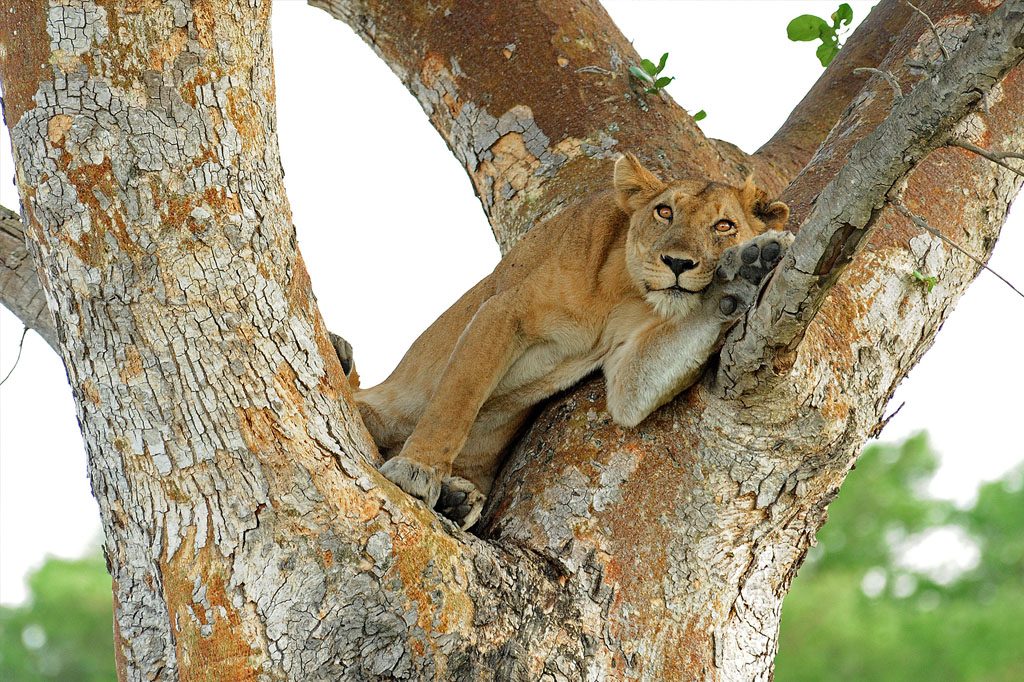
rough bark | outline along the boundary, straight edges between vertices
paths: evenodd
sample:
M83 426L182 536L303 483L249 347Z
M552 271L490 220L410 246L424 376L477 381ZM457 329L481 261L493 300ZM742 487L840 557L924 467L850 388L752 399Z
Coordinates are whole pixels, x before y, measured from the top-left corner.
M75 395L115 583L115 638L121 679L645 679L769 680L782 598L832 499L895 386L925 350L946 313L976 274L976 266L900 217L883 211L843 271L819 281L820 307L785 358L774 352L769 370L784 375L734 397L711 377L635 429L616 428L603 410L602 382L593 380L546 408L513 454L491 500L484 539L458 532L376 474L377 455L359 423L317 310L289 220L277 152L268 3L225 0L49 3L27 0L1 15L0 70L29 237ZM848 163L849 150L881 126L893 105L887 83L847 72L853 65L890 68L910 91L909 58L936 54L934 36L895 3L881 3L773 140L754 156L705 138L672 101L636 92L623 67L635 54L598 5L591 3L410 3L315 0L366 38L413 91L472 179L503 249L539 219L607 180L610 155L633 149L667 176L691 171L738 181L749 168L787 194L799 222L823 221L813 201ZM1015 151L1024 145L1024 72L1016 67L965 117L936 123L907 169L906 203L973 252L987 256L1018 185L1011 173L954 148L923 155L953 124L976 144ZM926 5L951 52L993 8L967 1ZM930 295L908 276L922 266L940 279ZM867 195L852 210L871 214L877 200Z

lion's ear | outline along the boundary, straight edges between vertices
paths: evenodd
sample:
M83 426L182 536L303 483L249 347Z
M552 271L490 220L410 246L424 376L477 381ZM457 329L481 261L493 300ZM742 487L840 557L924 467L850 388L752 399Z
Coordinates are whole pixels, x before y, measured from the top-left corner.
M753 180L753 176L749 175L740 193L742 206L746 212L764 223L766 230L781 230L789 218L789 208L785 203L778 201L771 201L766 192L757 187Z
M637 208L651 195L656 194L664 189L665 185L658 178L645 168L641 164L634 155L628 153L620 156L615 163L613 181L618 203L623 210L630 213Z

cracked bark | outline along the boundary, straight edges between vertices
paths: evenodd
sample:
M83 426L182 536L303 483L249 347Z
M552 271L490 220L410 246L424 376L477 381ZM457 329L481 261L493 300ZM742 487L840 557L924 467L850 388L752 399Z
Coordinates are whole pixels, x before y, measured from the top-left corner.
M750 390L731 396L712 377L634 429L618 429L606 417L602 382L590 381L547 407L512 455L492 497L483 539L458 532L378 476L374 451L354 412L295 244L277 156L267 2L48 3L28 0L2 16L0 68L29 240L68 369L106 535L105 551L115 583L116 649L122 679L687 679L730 680L770 679L782 599L839 486L895 386L917 360L978 268L902 218L882 210L844 268L816 283L821 305L788 353L773 353ZM737 182L750 169L790 200L797 225L824 222L826 186L847 169L865 164L850 149L883 126L892 104L888 83L851 71L867 65L894 72L906 89L929 86L911 62L939 54L932 32L897 3L881 3L777 134L755 156L705 138L676 104L634 91L623 65L636 54L594 2L522 3L496 8L455 0L428 7L397 2L315 0L333 15L350 23L406 83L470 174L500 244L506 249L535 221L607 181L611 155L633 149L667 176L692 171ZM907 166L906 204L977 254L989 253L1018 184L1011 174L959 149L928 150L949 128L978 145L1018 151L1024 146L1024 77L1019 66L988 90L984 104L934 126ZM925 4L955 61L987 2ZM733 341L722 371L761 333L756 314ZM922 263L941 280L928 296L907 275ZM795 290L775 282L757 314L772 310L774 298ZM877 200L865 195L856 210L870 213ZM821 244L801 231L798 243Z

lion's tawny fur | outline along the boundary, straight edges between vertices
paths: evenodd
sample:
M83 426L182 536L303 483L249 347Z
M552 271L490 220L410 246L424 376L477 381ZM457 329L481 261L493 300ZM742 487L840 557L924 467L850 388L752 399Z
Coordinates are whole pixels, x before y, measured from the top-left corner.
M392 374L382 384L355 393L364 421L385 456L402 458L381 469L407 491L435 503L437 485L414 483L397 471L418 464L439 481L449 475L468 479L487 495L508 446L538 403L601 367L608 383L608 412L617 423L632 427L697 379L726 325L702 298L724 250L784 224L789 214L784 204L771 201L749 181L742 189L693 177L664 184L630 156L622 156L614 167L614 189L584 199L529 231L485 278L459 299L416 340ZM686 263L687 269L677 275L668 263ZM722 221L730 221L736 229L721 231Z

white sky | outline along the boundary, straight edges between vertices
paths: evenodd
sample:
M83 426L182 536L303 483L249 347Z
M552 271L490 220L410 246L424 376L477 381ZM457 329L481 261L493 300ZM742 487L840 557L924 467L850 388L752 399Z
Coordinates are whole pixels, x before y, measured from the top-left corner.
M352 341L364 386L384 379L419 332L494 266L500 255L466 176L413 99L382 62L346 26L298 0L276 0L273 21L280 140L287 188L302 250L327 326ZM790 43L784 33L789 19L806 12L828 17L836 1L667 2L619 0L603 3L642 56L655 59L668 50L666 73L677 77L667 89L680 104L709 114L701 124L705 133L753 151L773 133L821 72L811 43ZM926 428L944 459L931 491L964 502L972 497L980 480L993 479L1024 458L1016 421L1022 415L1024 301L988 273L982 273L948 320L933 347L898 390L888 410L907 402L883 433L886 440L897 440ZM18 368L0 391L0 603L14 603L24 598L23 574L49 554L74 557L99 536L98 514L85 475L85 456L62 363L40 338L29 332ZM989 265L1024 288L1024 213L1019 207L1006 225ZM13 364L22 327L14 316L0 307L0 378ZM18 210L6 127L0 126L0 204ZM873 3L853 1L855 20L861 20ZM763 97L768 82L777 96L772 102ZM402 184L401 204L389 187Z

